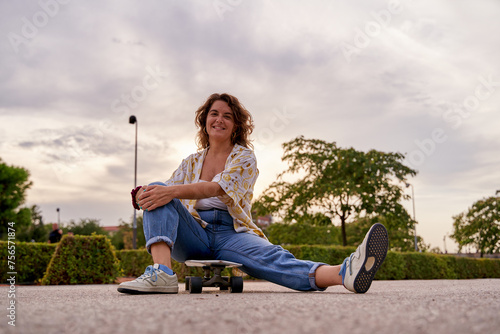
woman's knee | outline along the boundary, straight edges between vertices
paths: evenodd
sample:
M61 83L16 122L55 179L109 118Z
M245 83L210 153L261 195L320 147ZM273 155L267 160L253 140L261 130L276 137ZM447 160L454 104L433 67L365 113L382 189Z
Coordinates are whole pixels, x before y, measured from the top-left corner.
M166 184L162 182L158 181L154 181L156 182L153 182L147 185L150 186L155 185L166 186Z
M175 202L176 200L179 201L178 199L174 199L168 203L153 210L149 211L144 211L143 213L143 217L147 217L162 216L169 216L171 219L170 215L175 212L177 214L178 214L178 210L177 206Z

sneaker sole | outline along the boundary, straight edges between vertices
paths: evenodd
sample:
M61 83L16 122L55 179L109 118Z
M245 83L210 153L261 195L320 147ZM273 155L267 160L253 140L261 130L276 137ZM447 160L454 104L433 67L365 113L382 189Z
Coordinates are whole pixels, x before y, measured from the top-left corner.
M120 287L117 290L122 293L133 294L177 294L178 292L178 287L176 288L166 288L160 289L158 288L154 290L153 289L141 290L132 288Z
M377 271L380 267L385 259L388 248L388 234L386 229L382 224L376 223L371 229L368 235L364 262L354 281L353 286L357 293L365 293L370 287L374 277ZM370 270L366 270L365 266L367 261L370 257L374 257L375 261Z

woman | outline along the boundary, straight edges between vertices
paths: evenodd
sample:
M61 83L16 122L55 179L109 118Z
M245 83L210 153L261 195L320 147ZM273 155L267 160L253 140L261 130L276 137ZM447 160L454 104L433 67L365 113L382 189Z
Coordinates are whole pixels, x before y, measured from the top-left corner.
M241 263L241 270L254 277L270 281L299 291L324 290L329 286L342 284L352 292L363 293L367 291L376 272L385 258L388 245L387 230L380 224L374 224L358 249L340 265L335 266L297 259L282 247L271 244L251 219L251 203L254 185L259 172L249 138L254 126L251 115L240 103L237 98L228 94L213 94L196 112L196 124L199 129L197 140L200 151L187 157L166 183L155 182L147 186L139 187L132 191L132 200L135 208L144 210L143 218L146 246L155 264L148 267L143 275L133 281L121 283L118 288L119 293L178 293L178 278L171 268L171 257L180 263L190 259L217 259Z

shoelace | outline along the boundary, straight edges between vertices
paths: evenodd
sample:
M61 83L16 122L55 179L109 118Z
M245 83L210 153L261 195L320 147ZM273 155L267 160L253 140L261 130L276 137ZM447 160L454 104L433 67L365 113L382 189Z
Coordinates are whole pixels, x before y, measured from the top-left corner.
M155 276L155 277L153 281L154 282L158 281L157 280L157 273L158 269L156 269L152 266L151 265L147 267L144 273L137 279L145 279L153 276L153 272Z

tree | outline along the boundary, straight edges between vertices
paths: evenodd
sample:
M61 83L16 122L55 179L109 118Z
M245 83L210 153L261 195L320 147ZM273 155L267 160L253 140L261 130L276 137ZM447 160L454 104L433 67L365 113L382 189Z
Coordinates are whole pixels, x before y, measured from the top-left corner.
M312 214L307 213L301 216L297 216L296 218L296 222L299 223L304 223L309 224L313 226L326 226L331 225L331 219L327 216L324 214L320 212L316 212Z
M73 220L71 220L67 228L66 227L67 232L71 232L75 235L91 235L94 233L100 235L107 235L106 231L100 226L100 220L96 219L84 218L86 219L82 219L77 223Z
M115 248L119 250L124 249L133 249L133 223L128 223L121 221L119 230L111 236L111 241ZM146 243L143 228L143 218L140 214L137 218L137 248L144 248Z
M409 198L398 183L405 184L408 176L415 176L417 172L401 163L404 157L401 153L389 153L373 150L366 152L358 151L353 148L344 149L337 147L335 142L327 142L315 139L306 139L302 136L283 144L284 152L282 160L287 162L289 167L278 176L278 180L270 185L259 198L257 207L260 215L265 212L278 214L287 222L297 221L300 216L311 215L319 211L329 217L331 221L340 220L343 244L347 246L347 240L345 226L351 215L365 215L376 214L397 216L407 214L405 210L399 202L403 199ZM285 174L298 175L298 180L294 182L283 181Z
M470 245L475 247L480 253L482 258L484 254L491 254L500 251L500 199L497 197L488 197L480 200L474 203L468 210L453 217L454 221L453 226L454 230L451 236L458 244L460 252L464 246Z
M29 226L31 219L31 211L27 208L18 209L24 203L27 189L31 187L32 183L29 179L29 171L21 167L9 166L0 160L0 239L4 236L7 230L9 222L14 222L16 230Z
M30 220L30 224L16 230L16 236L17 240L27 242L33 241L38 242L47 242L51 227L47 225L44 225L43 220L42 214L39 207L37 205L33 205L29 208L24 208L20 210L28 210L25 212L31 214Z

